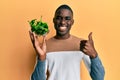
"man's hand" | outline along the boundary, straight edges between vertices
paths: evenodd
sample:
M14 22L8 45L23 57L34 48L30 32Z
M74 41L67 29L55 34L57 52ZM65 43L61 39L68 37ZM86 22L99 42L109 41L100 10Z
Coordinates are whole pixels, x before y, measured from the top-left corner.
M43 41L41 45L38 39L38 36L33 32L29 31L29 33L31 40L32 43L34 48L35 48L36 51L40 60L45 60L46 56L46 36L47 35L43 36Z
M90 58L95 58L97 55L97 53L94 46L94 42L92 38L92 32L90 32L88 36L88 40L82 40L80 43L80 50L84 52L86 55L90 56Z

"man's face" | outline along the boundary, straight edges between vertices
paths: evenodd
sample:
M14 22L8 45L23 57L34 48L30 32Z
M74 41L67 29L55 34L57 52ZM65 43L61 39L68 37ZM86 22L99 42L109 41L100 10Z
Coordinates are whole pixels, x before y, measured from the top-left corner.
M60 11L59 9L55 15L54 19L53 20L55 29L56 29L57 34L63 36L67 34L69 34L69 32L71 28L71 26L72 26L74 22L73 17L73 15L70 10L66 9L60 9Z

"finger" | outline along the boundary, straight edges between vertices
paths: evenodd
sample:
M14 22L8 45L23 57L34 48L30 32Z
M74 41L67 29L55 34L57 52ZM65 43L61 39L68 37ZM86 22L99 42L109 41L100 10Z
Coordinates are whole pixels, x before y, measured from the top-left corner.
M86 53L87 51L87 49L83 49L83 52Z
M42 42L45 46L46 42L46 36L47 35L43 36L43 40Z
M86 55L87 54L88 50L84 48L83 51Z
M87 40L82 40L80 43L80 49L82 52L85 47Z
M38 35L36 35L33 31L32 34L33 32L33 37L35 41L38 40Z
M46 36L43 36L42 48L42 49L46 54Z
M90 32L88 36L88 40L91 42L93 42L92 36L92 32Z
M29 32L30 38L32 42L34 41L33 34L30 30Z
M47 36L46 34L44 37L43 35L44 42L46 40Z

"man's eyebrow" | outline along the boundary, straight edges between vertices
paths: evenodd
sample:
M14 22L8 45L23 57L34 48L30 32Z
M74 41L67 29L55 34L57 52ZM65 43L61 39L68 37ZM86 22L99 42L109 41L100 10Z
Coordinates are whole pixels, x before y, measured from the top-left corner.
M65 18L71 18L71 16L65 16Z
M55 17L57 18L55 19L63 19L64 18L66 20L71 20L72 17L71 16L67 16L63 17L59 15Z
M57 15L56 17L62 17L58 15Z
M64 18L68 17L68 18L72 16L65 16ZM63 17L61 16L57 15L59 16L55 16L58 17Z

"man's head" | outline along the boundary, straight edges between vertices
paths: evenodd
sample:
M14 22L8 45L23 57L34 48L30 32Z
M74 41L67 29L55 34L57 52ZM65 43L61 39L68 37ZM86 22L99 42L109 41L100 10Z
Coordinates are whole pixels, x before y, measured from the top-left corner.
M71 7L65 4L63 5L61 5L56 9L55 14L61 9L66 9L71 11L71 12L73 16L73 12L71 8Z
M58 7L55 12L54 19L53 17L54 26L56 30L57 35L62 36L69 35L70 30L72 25L73 25L74 22L73 17L73 12L71 8L67 5L62 5Z

